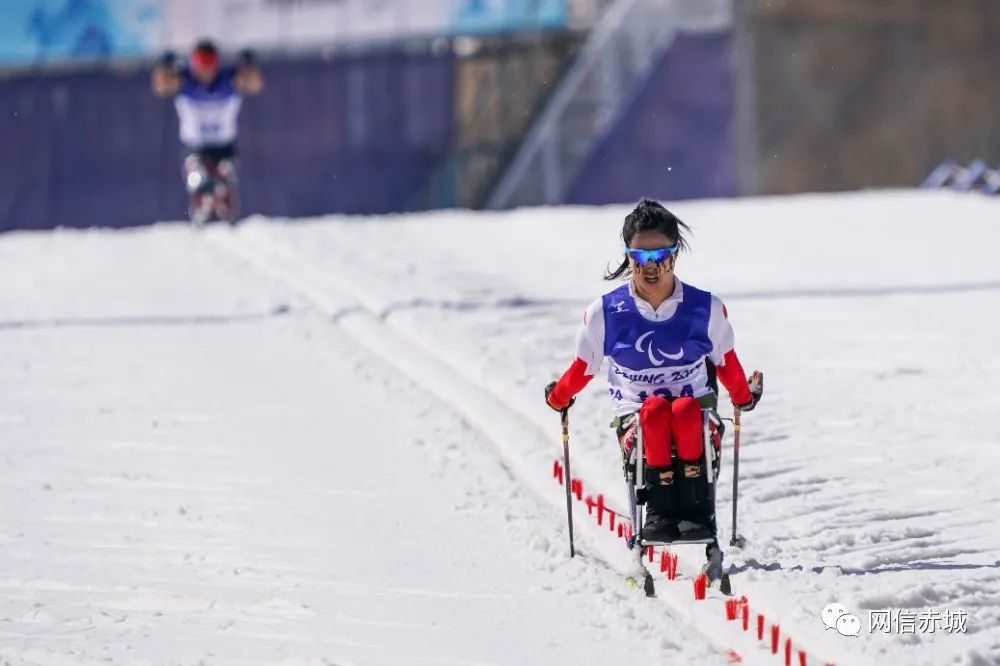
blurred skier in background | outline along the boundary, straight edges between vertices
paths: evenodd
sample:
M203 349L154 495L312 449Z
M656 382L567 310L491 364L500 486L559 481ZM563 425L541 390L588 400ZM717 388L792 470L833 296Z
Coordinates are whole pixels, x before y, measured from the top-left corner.
M218 49L212 41L206 39L198 42L192 50L187 65L178 68L176 55L168 51L153 70L151 80L154 93L161 97L173 97L179 120L180 137L186 151L183 170L189 198L189 213L192 223L199 227L214 218L234 222L237 216L236 163L237 120L244 95L257 95L264 87L263 75L252 52L247 50L240 52L236 66L223 66Z

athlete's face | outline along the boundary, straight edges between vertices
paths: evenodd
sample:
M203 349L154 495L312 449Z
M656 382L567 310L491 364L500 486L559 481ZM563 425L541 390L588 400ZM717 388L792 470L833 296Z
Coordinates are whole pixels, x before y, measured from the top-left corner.
M676 253L662 262L639 265L634 258L630 259L633 278L636 288L643 292L653 293L672 290L673 284L673 271L676 259ZM640 231L632 239L628 248L650 250L674 245L675 240L658 231Z
M192 73L198 82L204 85L208 85L214 81L219 71L219 65L217 62L212 64L200 66L192 69Z

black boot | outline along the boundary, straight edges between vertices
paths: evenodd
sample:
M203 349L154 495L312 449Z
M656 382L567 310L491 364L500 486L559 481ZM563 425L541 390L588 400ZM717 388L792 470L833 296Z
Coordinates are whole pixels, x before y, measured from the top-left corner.
M673 469L645 468L646 492L646 514L641 534L643 540L647 542L672 542L680 536L677 525L673 495Z
M683 540L699 540L715 538L714 501L707 479L707 472L701 462L678 461L679 472L674 483L674 496L676 503L675 513L679 520L678 527Z
M680 536L676 519L660 515L653 507L647 506L646 515L641 535L644 542L672 542L677 540Z

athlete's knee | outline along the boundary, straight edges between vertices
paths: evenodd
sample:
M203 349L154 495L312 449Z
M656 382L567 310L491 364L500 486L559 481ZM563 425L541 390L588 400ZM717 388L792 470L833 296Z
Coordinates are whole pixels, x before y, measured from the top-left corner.
M656 414L664 411L669 412L670 410L670 401L661 396L655 395L646 398L642 403L640 410L640 414Z
M209 174L207 167L201 157L197 153L192 153L185 158L184 165L184 172L186 188L189 193L200 192L204 191L210 183Z
M673 436L678 456L681 460L690 461L700 460L703 454L703 436L702 409L697 400L691 397L682 397L677 399L671 404Z
M672 413L670 403L665 399L659 396L653 396L645 400L641 406L639 416L642 429L646 463L652 467L668 467L671 463L671 454L670 450Z

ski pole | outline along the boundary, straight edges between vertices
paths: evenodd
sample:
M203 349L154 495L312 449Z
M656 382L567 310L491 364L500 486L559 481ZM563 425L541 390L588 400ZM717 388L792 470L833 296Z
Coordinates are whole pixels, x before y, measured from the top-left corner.
M568 408L562 410L561 415L562 437L563 442L564 464L565 474L564 478L567 507L567 512L570 546L570 554L571 558L575 556L573 524L571 488L571 475L570 470L569 445Z
M733 420L734 428L733 478L732 522L732 531L730 543L731 546L742 546L742 538L738 536L737 525L738 488L739 468L739 450L741 429L740 420L740 410L735 407Z

